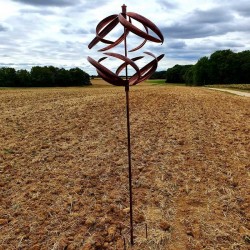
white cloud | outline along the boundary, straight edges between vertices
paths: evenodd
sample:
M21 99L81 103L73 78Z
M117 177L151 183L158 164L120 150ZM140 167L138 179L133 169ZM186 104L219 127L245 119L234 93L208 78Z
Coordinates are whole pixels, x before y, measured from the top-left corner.
M164 52L165 56L160 62L157 70L164 70L176 64L187 64L194 63L201 57L220 49L231 49L235 52L250 49L249 41L250 37L249 23L250 17L250 2L246 0L226 0L219 1L211 0L206 1L192 0L187 1L175 0L149 0L145 1L123 0L71 0L0 0L0 65L12 65L17 68L29 68L33 65L54 65L60 67L68 67L77 66L82 68L90 74L95 74L95 69L86 61L87 55L97 59L102 57L102 53L96 51L103 46L99 44L90 50L86 47L95 36L95 27L102 19L112 14L117 14L121 12L121 7L125 2L128 11L139 13L151 20L160 27L166 40L163 45L155 44L148 42L143 49L130 57L141 55L143 51L153 51L157 56ZM133 36L128 36L128 44L130 48L140 44L141 39L137 39ZM114 39L119 32L117 31L110 38ZM110 62L110 67L114 69L115 63ZM123 48L119 46L121 53Z

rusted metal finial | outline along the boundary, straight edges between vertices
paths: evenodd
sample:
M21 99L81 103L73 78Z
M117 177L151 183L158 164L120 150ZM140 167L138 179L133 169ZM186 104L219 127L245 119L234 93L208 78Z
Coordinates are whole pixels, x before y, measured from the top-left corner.
M120 7L122 7L122 13L125 14L126 14L126 8L128 7L124 4Z

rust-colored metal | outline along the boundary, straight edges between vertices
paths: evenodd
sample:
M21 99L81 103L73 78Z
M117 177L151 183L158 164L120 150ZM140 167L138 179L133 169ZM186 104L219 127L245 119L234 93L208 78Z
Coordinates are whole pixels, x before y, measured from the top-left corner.
M129 50L129 52L133 52L139 50L145 45L147 41L150 41L158 43L164 43L164 38L161 32L158 28L153 22L146 18L136 13L132 12L126 12L126 7L124 4L122 7L122 13L118 14L111 15L105 18L97 25L96 30L96 37L92 40L88 46L90 49L100 42L110 45L98 50L101 51L105 51L113 48L125 41L129 33L130 32L144 39L142 43L138 46L133 49ZM126 86L128 79L124 79L118 75L127 65L131 65L135 69L134 63L130 64L132 59L128 59L126 54L128 49L125 49L125 56L127 59L122 58L118 53L110 55L108 55L122 60L126 63L122 63L117 69L116 73L111 74L111 71L101 64L100 61L97 62L90 57L88 57L88 61L96 68L98 73L101 72L100 76L106 75L105 80L110 83L117 86ZM145 53L154 57L154 60L144 66L143 70L138 70L136 67L136 73L133 77L129 79L129 85L135 85L149 78L155 71L158 65L158 61L162 59L164 55L163 54L156 58L151 52L145 52ZM111 41L104 38L120 23L124 28L124 33L115 41ZM134 20L142 24L146 31L141 30L134 25L133 24L133 20ZM149 34L149 28L155 36Z
M125 60L126 83L125 88L126 98L126 102L127 122L127 142L128 150L128 165L129 185L129 197L130 203L129 201L130 207L130 233L131 245L134 245L133 228L133 202L132 183L132 168L131 151L130 132L130 121L129 102L129 90L128 71L128 64ZM127 56L127 36L125 36L125 33L126 35L128 29L124 27L124 53L126 58ZM126 7L125 3L122 7L122 14L121 14L125 19L126 17ZM139 79L140 75L139 71L139 67L137 73L138 74L137 78Z
M111 52L105 52L105 57L101 58L97 61L90 57L87 58L90 63L96 68L98 74L106 81L111 84L118 86L124 86L126 94L127 131L128 147L128 164L129 186L130 210L130 227L131 245L134 245L133 226L133 209L132 176L131 151L130 135L129 100L129 90L130 86L135 85L149 78L155 71L157 69L158 63L164 56L164 53L157 57L152 52L143 52L154 59L140 69L135 62L145 57L144 56L140 56L132 58L128 58L128 52L133 52L142 48L146 43L148 41L159 43L164 43L164 38L161 32L153 22L146 18L136 13L126 11L127 6L124 4L122 7L122 12L119 14L110 15L99 22L96 28L96 36L87 47L90 49L100 42L108 45L100 49L101 52L109 50L124 42L124 55ZM143 42L134 48L128 51L127 48L127 38L130 32L144 39ZM123 61L117 69L115 73L110 70L101 63L109 57L115 58ZM117 40L113 41L104 38L119 24L124 27L124 32ZM144 32L133 24L134 20L142 24L145 30ZM128 66L132 67L136 72L130 77L128 77ZM119 76L124 69L126 75L125 79ZM149 35L149 28L150 30L153 35ZM146 238L147 236L147 224L146 226ZM124 245L126 249L125 238L124 240Z

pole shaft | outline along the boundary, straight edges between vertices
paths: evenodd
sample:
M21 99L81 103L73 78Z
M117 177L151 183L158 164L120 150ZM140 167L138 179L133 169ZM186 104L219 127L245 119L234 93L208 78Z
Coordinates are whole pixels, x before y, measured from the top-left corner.
M128 148L128 155L129 179L129 187L130 205L130 229L131 241L131 245L135 244L134 243L133 234L133 202L132 183L132 172L131 155L131 151L130 132L130 123L129 104L129 87L126 87L126 102L127 120L127 130Z
M127 123L127 127L128 153L128 164L129 170L128 168L129 180L129 188L130 208L130 229L131 245L134 245L133 228L133 202L132 183L132 172L131 155L131 151L130 132L130 118L129 99L129 89L128 72L128 68L126 64L126 84L125 88L126 96L126 103ZM126 28L124 28L124 43L125 55L127 58L127 45L126 32ZM122 7L122 14L123 12L125 19L126 17L126 7L124 4Z

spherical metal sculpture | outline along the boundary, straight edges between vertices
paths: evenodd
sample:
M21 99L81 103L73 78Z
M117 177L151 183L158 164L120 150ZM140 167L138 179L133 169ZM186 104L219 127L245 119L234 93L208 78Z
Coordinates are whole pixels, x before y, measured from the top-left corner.
M140 49L149 41L162 44L164 42L164 38L158 27L150 20L134 12L126 12L126 5L122 5L122 13L108 16L98 23L96 27L96 36L90 43L88 46L89 49L93 48L97 43L101 42L108 45L98 51L103 52L109 50L124 42L124 55L118 53L108 52L104 52L105 56L101 58L97 61L90 57L88 57L88 61L95 67L99 76L109 83L118 86L124 86L126 93L127 126L128 150L128 160L129 186L130 208L130 225L131 245L134 245L133 232L133 210L132 187L132 179L131 156L130 133L129 108L129 87L137 84L148 79L155 71L157 69L158 63L164 56L164 53L157 57L152 52L143 52L147 55L150 56L154 59L140 69L135 62L143 58L145 56L141 56L132 58L128 58L128 52L133 52ZM128 51L127 50L127 37L130 32L139 37L144 39L142 43L136 47ZM108 57L116 58L122 61L115 73L110 70L101 63ZM113 42L104 38L119 24L124 27L124 31L122 35ZM131 66L136 72L130 77L128 77L128 66ZM140 23L144 27L145 31L142 30L133 24L134 20ZM124 69L126 72L126 78L124 79L119 75ZM149 35L149 30L151 31Z
M106 51L115 47L124 41L125 43L125 55L120 55L122 54L107 52L103 54L122 60L123 62L117 69L115 73L114 73L100 63L108 57L103 57L97 61L88 56L88 60L96 69L98 74L106 81L114 85L121 86L131 85L135 85L139 83L148 79L155 71L157 67L158 63L164 56L163 54L157 57L150 52L143 52L146 54L154 58L151 62L146 65L141 69L134 62L144 57L142 56L129 59L127 56L127 51L126 38L130 32L144 39L143 43L128 52L133 52L143 47L147 41L150 41L158 43L164 43L164 38L161 32L153 22L146 18L136 13L130 12L126 12L126 7L124 4L122 7L122 12L118 15L111 15L102 20L96 27L96 36L91 42L88 47L90 49L95 46L99 42L101 42L109 45L99 50L100 51ZM109 34L118 24L124 25L124 33L115 41L106 40L105 36ZM118 76L120 72L127 67L127 65L132 66L136 72L135 74L128 79L125 80ZM132 20L135 20L143 25L145 29L145 32L139 29L133 25ZM149 35L149 29L155 33L156 37Z

